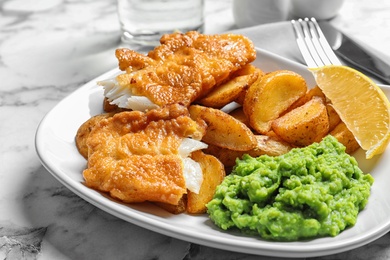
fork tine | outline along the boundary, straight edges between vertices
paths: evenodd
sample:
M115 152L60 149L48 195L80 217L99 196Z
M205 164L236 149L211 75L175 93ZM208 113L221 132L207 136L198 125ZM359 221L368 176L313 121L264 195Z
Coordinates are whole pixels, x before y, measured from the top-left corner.
M306 63L310 67L318 67L333 64L337 65L341 65L341 63L334 53L326 39L324 35L315 18L307 18L303 19L298 19L298 21L292 20L291 22L293 26L298 46Z
M316 25L316 21L313 17L312 19L314 19L314 21L307 18L305 18L305 22L306 22L309 28L311 36L311 40L317 53L319 57L318 57L321 61L321 65L333 64L332 63L332 62L328 57L325 50L322 45L319 38L320 38L319 34L318 29L321 29L318 27L317 29Z
M298 20L303 29L305 42L309 50L311 55L316 63L317 67L319 67L325 65L318 52L315 45L314 46L313 38L314 38L309 28L308 20L307 18L304 20L300 19Z
M309 68L310 67L317 67L317 64L310 53L310 51L307 46L304 39L304 35L303 30L301 25L296 22L298 21L292 20L291 21L291 22L293 26L296 38L297 44L305 61Z
M310 20L315 29L315 33L317 33L318 39L319 42L322 47L322 48L330 62L330 64L338 65L342 65L342 64L335 54L331 47L330 46L323 33L315 18L312 17Z

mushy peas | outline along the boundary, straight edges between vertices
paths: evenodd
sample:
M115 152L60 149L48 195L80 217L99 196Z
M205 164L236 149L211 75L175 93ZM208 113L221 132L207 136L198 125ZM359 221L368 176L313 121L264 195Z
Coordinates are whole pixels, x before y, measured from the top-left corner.
M246 233L259 235L265 239L283 241L289 241L326 236L335 236L348 227L356 223L358 213L366 206L370 192L370 188L374 180L370 174L365 174L359 168L355 158L345 153L345 147L332 136L327 136L319 143L315 143L305 148L293 149L288 153L277 157L272 157L265 155L255 158L246 155L238 161L232 172L217 189L213 199L207 205L210 218L216 225L225 230L233 228L237 228Z

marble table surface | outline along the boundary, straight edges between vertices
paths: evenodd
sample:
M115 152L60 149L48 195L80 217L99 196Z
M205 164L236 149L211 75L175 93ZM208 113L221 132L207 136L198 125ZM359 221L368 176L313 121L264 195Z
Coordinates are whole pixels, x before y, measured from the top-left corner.
M93 206L73 193L56 180L41 164L35 151L34 140L37 127L43 117L62 99L88 81L117 66L113 51L121 45L115 0L38 0L34 1L20 0L2 0L0 4L0 223L0 259L223 259L268 259L270 258L226 251L196 244L158 234L121 220ZM390 56L390 0L346 0L340 14L330 22L378 52ZM230 0L206 0L206 33L217 33L236 29L232 13ZM390 259L390 233L360 248L334 255L323 256L315 259Z

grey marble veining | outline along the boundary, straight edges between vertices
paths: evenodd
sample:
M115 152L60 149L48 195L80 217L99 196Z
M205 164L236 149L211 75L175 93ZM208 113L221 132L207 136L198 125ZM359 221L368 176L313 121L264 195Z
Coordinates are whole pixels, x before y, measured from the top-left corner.
M80 198L61 184L41 165L35 151L34 142L36 129L43 116L61 100L80 86L116 66L117 62L113 54L115 49L122 45L119 38L119 25L117 20L115 0L69 0L42 0L38 1L16 0L0 1L0 186L0 259L187 259L269 259L269 257L255 256L221 250L195 244L156 233L121 220L97 208ZM390 14L390 3L386 0L372 2L368 0L348 0L339 15L332 22L378 52L390 54ZM206 0L206 33L216 33L235 29L230 0ZM316 258L321 259L390 259L390 234L362 247L339 254Z

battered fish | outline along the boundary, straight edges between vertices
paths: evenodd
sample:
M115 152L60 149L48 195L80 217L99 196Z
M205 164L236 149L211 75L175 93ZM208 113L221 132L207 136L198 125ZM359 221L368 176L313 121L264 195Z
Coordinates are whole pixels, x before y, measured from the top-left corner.
M116 56L119 62L119 68L127 72L117 76L113 79L101 82L105 89L105 96L111 103L123 108L134 109L133 105L143 101L145 109L155 108L150 105L161 106L178 103L187 106L198 98L206 94L215 86L227 79L229 75L256 59L256 53L253 43L246 37L233 34L211 35L204 35L197 32L188 32L184 34L179 33L162 36L160 45L146 55L141 54L129 49L116 49ZM145 99L132 99L141 96Z
M88 149L87 142L89 135L96 124L97 124L102 120L106 118L110 117L114 115L114 113L104 113L92 117L83 123L79 128L77 132L75 140L76 144L76 146L80 154L86 159L88 159Z
M110 117L102 119L93 127L88 136L87 142L88 150L88 163L87 168L83 173L86 185L91 188L105 192L109 192L111 196L128 203L148 201L160 202L177 205L188 189L199 187L202 181L202 173L199 165L188 157L192 151L208 147L199 141L205 133L206 125L202 122L195 122L189 116L187 108L177 104L153 110L146 113L135 111L118 113ZM190 174L195 172L195 176Z

